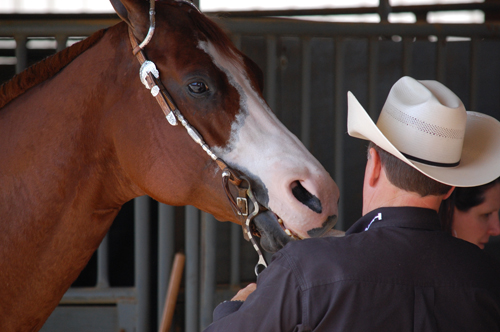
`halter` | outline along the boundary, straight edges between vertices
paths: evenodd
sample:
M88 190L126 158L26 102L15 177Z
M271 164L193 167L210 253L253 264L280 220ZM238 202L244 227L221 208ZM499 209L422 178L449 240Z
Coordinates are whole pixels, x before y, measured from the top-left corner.
M257 275L268 266L256 241L252 235L250 224L251 220L259 213L259 204L255 197L251 188L250 182L247 178L231 168L221 159L216 156L205 142L202 137L195 128L191 126L178 109L171 96L159 78L159 72L154 62L147 60L142 50L149 43L153 36L155 28L155 0L150 0L150 8L149 12L150 22L150 26L144 41L139 45L130 27L128 29L130 41L132 46L133 52L141 65L139 73L141 81L156 99L166 118L172 126L176 126L180 122L190 136L217 164L222 171L222 184L227 197L234 212L239 216L246 218L245 223L242 223L243 233L246 240L251 242L260 257L254 271ZM176 2L189 4L201 13L197 7L192 3L186 0L176 0ZM231 192L229 184L236 188L238 192L235 200ZM262 270L258 266L263 266Z

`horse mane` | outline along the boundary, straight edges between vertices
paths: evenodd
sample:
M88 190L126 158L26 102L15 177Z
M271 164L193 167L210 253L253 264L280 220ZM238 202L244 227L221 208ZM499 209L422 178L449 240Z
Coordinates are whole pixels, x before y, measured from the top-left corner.
M107 29L103 29L96 32L89 37L67 48L36 63L20 73L16 75L9 81L0 86L0 109L13 100L31 88L54 76L73 60L100 40L105 33Z

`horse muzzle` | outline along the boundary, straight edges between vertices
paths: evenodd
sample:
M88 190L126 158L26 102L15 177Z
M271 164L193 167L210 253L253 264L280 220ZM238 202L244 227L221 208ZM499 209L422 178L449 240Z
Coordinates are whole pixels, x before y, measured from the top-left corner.
M260 244L263 249L271 253L275 253L282 248L289 242L294 240L291 235L287 234L281 225L277 216L271 211L267 210L258 214L253 220L253 224L260 237Z

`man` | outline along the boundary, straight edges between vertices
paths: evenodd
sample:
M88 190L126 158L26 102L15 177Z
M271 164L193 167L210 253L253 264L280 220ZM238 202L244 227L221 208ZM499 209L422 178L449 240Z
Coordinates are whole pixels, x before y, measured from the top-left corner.
M370 141L363 188L363 217L348 230L343 238L308 239L291 243L274 255L272 263L260 275L257 282L239 292L232 301L224 302L215 309L213 323L207 331L500 331L500 266L475 246L441 231L437 212L442 200L450 195L455 186L473 186L488 182L500 175L500 123L489 116L466 111L458 97L437 81L418 81L405 76L392 87L376 126L351 93L348 94L348 132L352 136Z

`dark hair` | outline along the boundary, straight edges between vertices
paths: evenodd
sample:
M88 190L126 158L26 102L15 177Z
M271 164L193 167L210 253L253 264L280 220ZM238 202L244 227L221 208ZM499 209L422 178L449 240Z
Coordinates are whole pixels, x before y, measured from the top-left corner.
M368 152L372 147L376 150L380 157L381 162L386 172L389 181L395 186L401 189L411 192L416 192L422 197L430 195L445 195L451 188L451 186L445 185L430 178L391 154L382 149L372 142L371 141L368 147Z
M460 211L466 212L473 207L482 204L485 199L485 192L500 182L500 178L498 178L486 184L474 187L456 187L450 197L442 202L439 212L442 228L443 230L451 232L451 229L455 207Z

